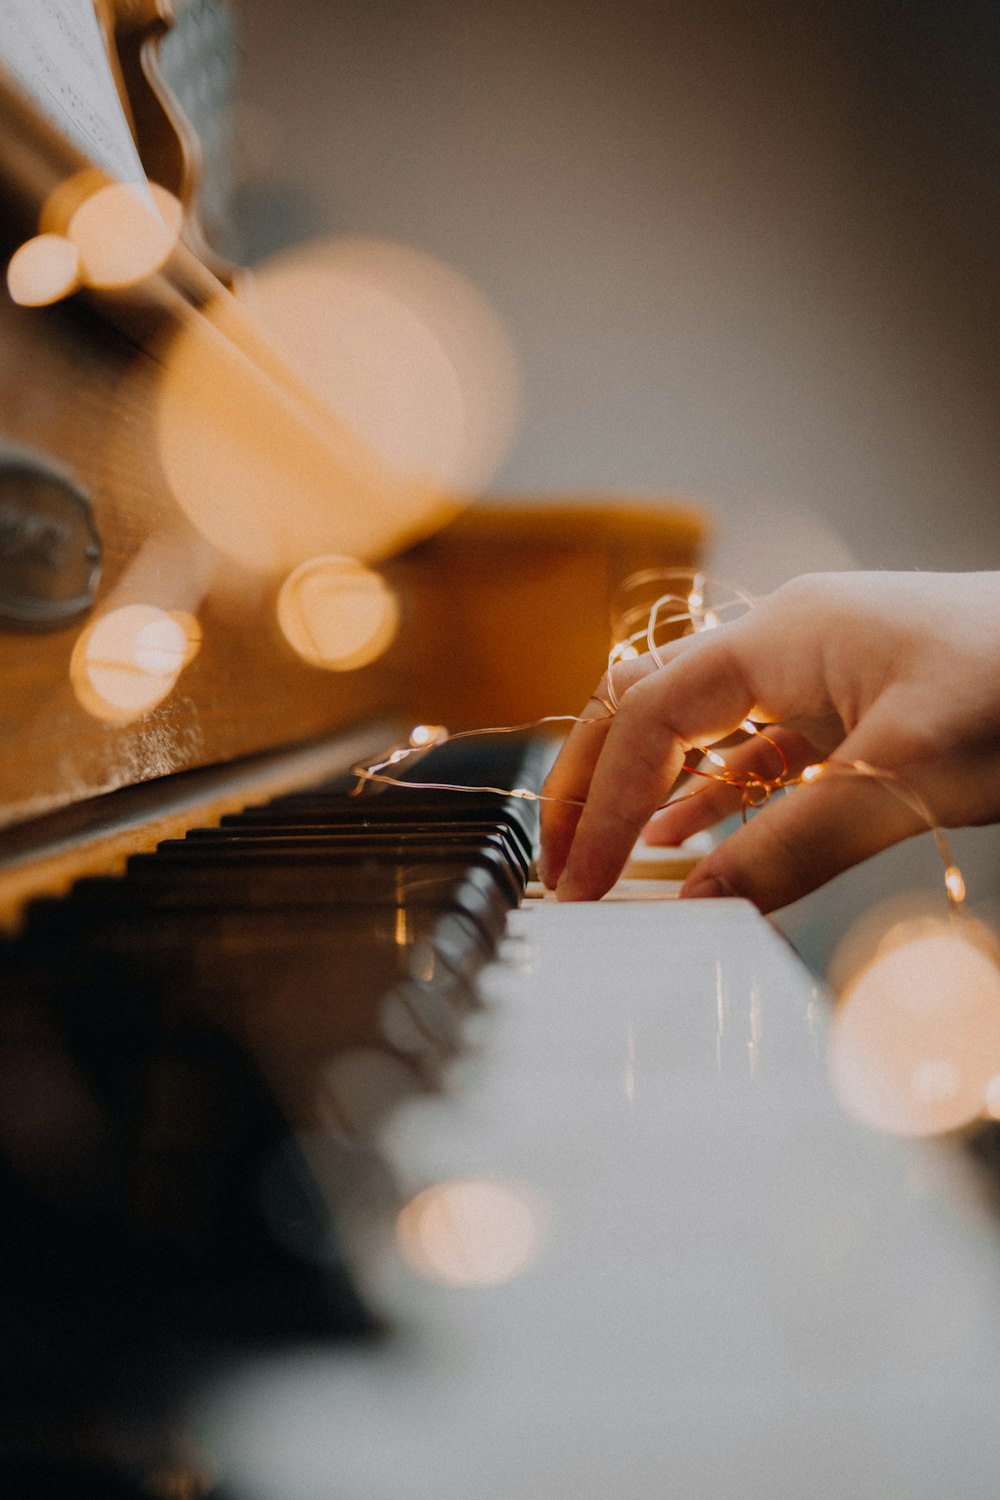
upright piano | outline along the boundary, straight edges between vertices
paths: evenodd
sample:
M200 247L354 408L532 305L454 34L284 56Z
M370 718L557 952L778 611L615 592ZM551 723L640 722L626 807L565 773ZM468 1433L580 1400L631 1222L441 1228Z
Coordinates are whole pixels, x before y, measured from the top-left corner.
M564 907L532 881L533 803L510 793L538 787L553 746L534 734L442 744L396 787L355 796L351 767L401 743L417 719L463 727L530 722L585 700L606 650L605 615L618 580L642 567L690 567L704 544L699 515L643 503L474 508L436 534L394 537L375 556L405 627L377 662L331 675L293 651L276 623L281 578L215 560L165 475L158 420L164 321L199 310L229 272L205 247L191 203L171 258L127 289L91 287L43 307L0 300L0 903L3 988L0 1016L0 1470L5 1494L248 1500L597 1500L606 1496L986 1500L1000 1475L1000 1302L991 1127L918 1141L864 1124L830 1067L830 999L781 938L745 902L676 902L678 867L637 861L605 902ZM66 240L71 213L61 186L95 168L13 75L2 78L5 255L45 232ZM169 7L151 1L96 7L140 152L176 196L188 194L191 156L155 59ZM941 1059L930 1059L923 1092L949 1089ZM90 22L86 6L53 5L45 16ZM406 779L496 791L426 791Z

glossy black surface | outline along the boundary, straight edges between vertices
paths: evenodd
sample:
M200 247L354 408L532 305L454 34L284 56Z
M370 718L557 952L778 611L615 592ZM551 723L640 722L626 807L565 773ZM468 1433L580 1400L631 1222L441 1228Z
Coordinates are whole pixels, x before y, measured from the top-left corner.
M7 1431L0 1438L9 1473L39 1465L53 1442L73 1477L64 1494L90 1493L82 1454L100 1455L114 1433L134 1457L114 1470L121 1485L144 1485L189 1380L227 1352L291 1341L378 1338L379 1328L357 1291L337 1215L300 1143L323 1140L325 1180L364 1181L367 1202L393 1201L392 1182L356 1132L356 1102L338 1092L336 1058L387 1058L397 1091L433 1091L440 1063L458 1047L475 971L491 956L506 913L524 891L533 808L517 799L389 790L355 799L344 783L271 804L132 860L123 879L84 879L65 900L34 903L19 941L6 945L0 1026L0 1380ZM420 766L426 778L529 785L543 769L530 752L505 746L499 759L437 751Z

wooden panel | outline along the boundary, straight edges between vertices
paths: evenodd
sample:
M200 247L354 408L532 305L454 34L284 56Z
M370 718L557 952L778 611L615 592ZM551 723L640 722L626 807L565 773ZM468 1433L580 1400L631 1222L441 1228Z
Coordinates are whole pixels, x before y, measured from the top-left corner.
M38 633L0 629L0 822L8 823L111 788L310 737L364 717L386 700L392 662L346 675L330 675L302 664L285 644L275 621L272 585L218 578L199 605L196 571L204 554L168 492L157 464L153 423L157 364L80 306L22 310L0 296L0 439L32 446L71 470L89 492L106 553L97 609L112 598L121 603L149 588L163 596L145 599L164 608L197 606L204 645L168 700L137 722L123 726L94 720L79 704L70 683L70 658L82 625ZM164 576L171 565L183 576Z
M70 471L89 495L104 547L104 573L91 618L120 605L139 603L196 615L203 646L160 705L129 723L109 722L84 708L71 679L73 652L87 621L39 634L0 628L0 826L13 824L120 787L310 739L388 709L455 726L519 721L576 709L593 687L607 651L609 605L621 578L638 567L690 565L700 554L703 524L693 511L647 502L500 503L468 512L442 534L412 550L387 569L401 597L403 625L398 641L378 664L349 674L328 674L302 663L285 643L275 617L275 580L236 575L194 533L169 491L157 457L156 407L161 368L145 337L174 306L198 307L212 294L211 277L179 246L157 302L148 284L128 308L104 307L135 342L77 303L44 310L22 310L0 294L0 445L27 445ZM13 88L0 87L1 254L35 231L39 205L84 162ZM394 494L376 484L370 498L397 518ZM414 526L399 525L398 536L414 535Z
M707 528L701 512L663 497L549 496L543 500L500 496L467 512L445 530L408 553L388 570L404 598L411 628L403 647L405 705L412 719L444 724L451 729L532 721L549 713L576 713L593 690L605 666L611 639L611 613L621 584L632 573L645 568L686 568L700 563Z

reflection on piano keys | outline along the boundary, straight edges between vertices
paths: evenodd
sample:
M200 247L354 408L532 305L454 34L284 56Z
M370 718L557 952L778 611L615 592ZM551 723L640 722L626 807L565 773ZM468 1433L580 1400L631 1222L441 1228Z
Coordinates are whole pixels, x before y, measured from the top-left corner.
M95 1425L141 1447L138 1469L160 1459L139 1441L144 1420L172 1421L175 1404L209 1357L274 1341L373 1337L382 1321L356 1289L338 1225L342 1208L324 1202L322 1188L341 1160L369 1207L390 1192L384 1170L357 1149L367 1130L407 1092L434 1090L472 1002L475 973L496 949L507 911L523 894L532 852L535 808L521 799L398 791L352 798L349 775L331 787L286 796L131 857L125 877L85 877L62 899L39 900L28 908L21 936L6 945L4 1003L0 1016L0 1152L4 1181L1 1299L6 1336L5 1411L25 1436L6 1433L2 1452L43 1473L48 1458L36 1433L54 1427L66 1452L81 1462ZM539 782L546 758L540 747L504 742L488 767L493 780ZM469 753L462 745L437 752L443 775L468 780ZM314 1149L321 1137L331 1148L322 1161Z
M447 1067L445 1095L413 1095L369 1134L403 1194L426 1216L429 1191L442 1195L436 1223L401 1221L402 1247L387 1233L365 1243L364 1282L388 1321L389 1337L373 1346L299 1350L235 1363L207 1386L199 1417L224 1470L256 1500L312 1500L328 1482L371 1500L530 1496L751 1496L763 1499L988 1496L1000 1451L993 1413L1000 1391L994 1351L1000 1320L994 1243L963 1162L950 1150L916 1152L859 1128L838 1111L825 1073L826 1004L796 960L758 915L740 901L569 906L532 900L512 916L496 963L481 973L465 1051ZM476 1278L504 1260L510 1274Z

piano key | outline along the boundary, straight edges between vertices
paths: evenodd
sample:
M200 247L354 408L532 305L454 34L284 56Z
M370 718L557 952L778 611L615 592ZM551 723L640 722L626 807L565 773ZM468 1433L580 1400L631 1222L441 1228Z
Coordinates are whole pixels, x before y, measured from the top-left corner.
M62 1363L76 1374L134 1339L137 1348L164 1335L187 1342L329 1335L362 1338L379 1325L343 1256L343 1217L352 1203L396 1202L382 1163L364 1147L401 1099L434 1090L448 1058L458 1055L467 1018L475 1006L474 975L491 956L527 879L535 809L510 797L394 791L352 799L337 791L269 807L219 829L199 831L131 861L124 877L83 879L64 902L42 901L31 910L10 972L25 1007L41 1018L53 1067L69 1066L103 1123L91 1156L105 1199L81 1219L72 1200L42 1210L31 1180L20 1184L25 1206L10 1219L30 1250L40 1236L60 1245L60 1261L39 1253L36 1265L10 1260L6 1302L27 1290L60 1306L68 1275L88 1302ZM491 768L466 753L462 760L484 782L523 781L517 756ZM36 1378L48 1378L56 1324L43 1328ZM323 1146L307 1166L290 1129ZM39 1320L12 1321L15 1353ZM339 1183L336 1209L316 1195L322 1179ZM0 1036L5 1078L18 1060ZM101 1259L94 1233L114 1242Z
M193 910L212 912L247 910L252 912L310 910L333 913L339 911L361 923L373 908L405 914L408 921L414 912L428 911L468 919L491 947L503 932L508 903L487 871L472 869L458 875L433 863L397 867L395 878L387 882L385 870L344 869L290 864L272 867L263 873L255 866L169 870L164 866L151 871L141 867L124 880L108 877L88 877L76 883L70 900L82 910L114 911L125 919L130 914L157 914Z
M456 827L446 824L436 828L428 823L406 825L395 821L373 827L333 824L231 826L189 829L183 840L167 840L158 845L158 850L172 856L196 844L200 849L292 849L379 853L385 850L396 856L410 849L432 846L438 849L496 849L526 881L529 865L521 847L503 824L473 823Z
M511 916L514 937L476 1057L453 1066L445 1093L412 1099L384 1120L376 1136L409 1198L411 1236L391 1224L367 1264L376 1304L407 1334L361 1353L349 1348L247 1363L198 1412L232 1479L295 1500L314 1494L317 1473L370 1500L569 1495L600 1500L627 1484L636 1495L866 1496L989 1496L1000 1447L992 1416L1000 1391L994 1348L1000 1332L994 1225L968 1200L960 1162L946 1145L893 1141L843 1116L831 1091L823 1042L827 1018L808 976L764 921L742 901L565 906L545 901ZM829 1464L831 1432L851 1434Z
M293 814L280 817L224 820L218 827L190 829L183 840L223 846L229 841L293 839L298 845L314 839L318 846L363 846L375 849L392 845L394 841L403 845L433 842L439 846L483 840L499 845L511 861L527 876L530 864L530 851L507 823L497 821L463 820L461 824L435 823L428 819L420 820L384 817L376 821L315 816L306 820Z
M237 824L278 819L343 823L370 826L401 821L417 821L432 828L484 821L503 823L521 845L527 857L531 857L537 832L538 816L537 804L522 798L483 797L479 794L396 788L358 798L345 796L319 798L314 795L298 795L255 807L250 807L231 817ZM229 826L229 818L223 818L221 826Z
M169 1001L172 1014L211 1020L243 1038L260 1057L266 1072L269 1058L311 1052L320 1060L347 1046L385 1044L433 1062L457 1047L463 1019L473 1007L472 979L491 951L473 925L436 922L395 924L374 922L379 912L328 915L324 912L207 912L192 910L119 919L112 913L93 912L80 923L36 918L25 939L41 957L36 970L50 978L105 964L127 969L137 982L148 978ZM58 955L46 962L52 933L59 937Z

